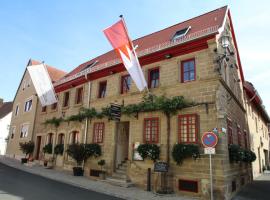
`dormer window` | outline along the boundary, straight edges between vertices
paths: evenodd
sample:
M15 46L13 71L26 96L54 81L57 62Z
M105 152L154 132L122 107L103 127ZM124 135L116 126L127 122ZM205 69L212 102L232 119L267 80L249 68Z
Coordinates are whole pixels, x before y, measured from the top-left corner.
M177 31L176 32L172 38L172 40L176 40L186 35L191 28L191 26L188 27Z

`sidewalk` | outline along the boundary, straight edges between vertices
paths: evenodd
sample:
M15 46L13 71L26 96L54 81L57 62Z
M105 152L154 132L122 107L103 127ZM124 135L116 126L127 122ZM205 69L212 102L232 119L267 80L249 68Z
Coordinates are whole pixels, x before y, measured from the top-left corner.
M5 157L0 156L0 162L9 166L34 174L47 178L64 183L78 187L102 193L120 198L131 200L142 200L146 199L153 200L191 200L196 198L187 197L181 196L177 196L176 194L168 195L159 195L152 192L147 192L141 189L134 187L127 188L115 186L109 184L104 182L91 180L85 177L76 177L68 173L68 172L49 169L46 169L41 166L35 165L31 167L26 166L21 164L20 161L13 159Z

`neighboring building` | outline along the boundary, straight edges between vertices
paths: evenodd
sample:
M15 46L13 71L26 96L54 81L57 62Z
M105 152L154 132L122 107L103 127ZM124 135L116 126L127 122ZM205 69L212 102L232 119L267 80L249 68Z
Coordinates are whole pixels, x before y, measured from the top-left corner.
M11 122L10 127L10 131L8 143L7 148L6 155L18 159L24 156L19 147L19 143L28 141L33 140L33 130L34 130L36 114L38 98L34 87L31 81L31 79L26 67L19 86L16 93L13 103L13 113ZM49 74L53 82L64 76L65 73L52 67L46 65ZM40 62L30 59L27 66L41 64Z
M129 180L137 186L145 188L147 180L147 169L154 167L152 162L133 160L134 146L139 143L153 143L159 145L161 150L161 160L170 160L169 185L175 192L209 199L209 163L208 156L203 155L203 149L201 145L201 137L204 132L211 131L215 128L226 130L227 132L218 134L219 142L216 148L216 153L213 157L214 189L215 199L229 199L244 185L252 180L252 174L251 165L241 165L229 162L228 145L233 143L238 144L245 148L249 148L248 139L249 131L246 116L243 88L244 77L229 9L226 6L140 38L134 41L134 45L138 45L137 53L151 93L168 97L181 96L200 104L177 112L177 115L171 117L171 129L169 139L167 135L167 127L166 118L162 112L152 112L138 113L138 117L122 115L120 122L110 121L106 119L94 119L81 122L63 122L57 127L43 124L48 119L66 117L78 113L82 107L100 109L114 102L125 105L142 102L143 94L138 91L115 52L111 51L82 64L54 84L59 100L58 104L43 108L38 103L33 139L36 143L34 157L38 159L43 159L41 150L44 145L50 143L54 146L58 144L64 144L65 150L68 145L76 142L97 143L101 145L103 156L97 159L92 158L87 161L84 167L86 176L96 176L100 168L97 164L98 159L106 159L106 171L109 176L115 177L109 180L118 182ZM199 144L202 156L196 161L187 158L181 166L176 165L171 157L167 157L166 151L168 143L171 150L174 143L190 143ZM64 156L57 156L56 164L58 168L71 169L75 164L65 152ZM152 188L158 191L160 175L152 172ZM221 46L221 37L229 35L229 46ZM227 58L219 56L226 51Z
M259 95L254 87L251 83L246 81L244 84L246 103L247 116L248 120L250 136L250 143L251 149L255 152L257 157L256 161L252 163L253 175L254 178L258 177L262 173L264 168L266 169L269 164L269 127L270 119L265 109L261 99Z
M0 99L0 155L5 155L6 149L6 145L9 133L9 129L11 120L12 112L12 102L3 102L3 99Z

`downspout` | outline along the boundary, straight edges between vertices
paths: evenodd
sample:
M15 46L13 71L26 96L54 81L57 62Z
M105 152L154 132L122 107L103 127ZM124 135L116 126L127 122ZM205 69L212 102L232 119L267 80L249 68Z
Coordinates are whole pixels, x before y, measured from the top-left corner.
M92 86L91 81L89 81L88 84L88 88L87 103L87 107L89 110L90 106L91 92L91 87L92 89L91 84ZM86 117L85 121L85 125L84 138L84 142L82 143L86 144L87 138L88 124L88 120Z

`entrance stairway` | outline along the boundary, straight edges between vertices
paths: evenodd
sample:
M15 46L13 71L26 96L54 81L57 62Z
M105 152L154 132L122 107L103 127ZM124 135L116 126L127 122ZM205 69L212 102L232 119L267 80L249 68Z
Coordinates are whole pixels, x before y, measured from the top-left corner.
M127 174L126 176L127 170L127 165L126 161L123 161L122 164L120 164L114 173L113 173L111 177L107 177L104 181L113 185L124 187L129 187L133 186L133 183L129 180L128 179Z

